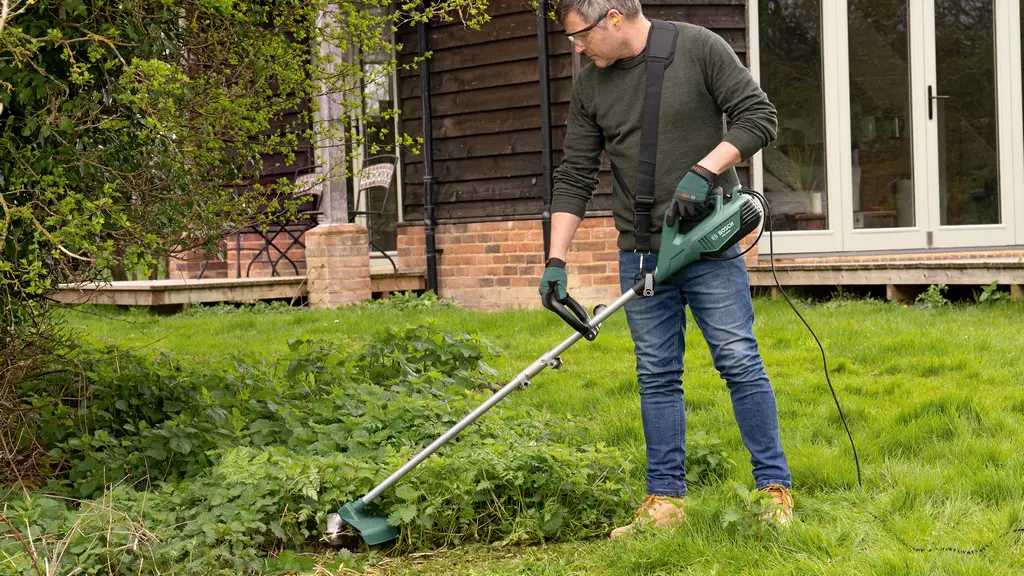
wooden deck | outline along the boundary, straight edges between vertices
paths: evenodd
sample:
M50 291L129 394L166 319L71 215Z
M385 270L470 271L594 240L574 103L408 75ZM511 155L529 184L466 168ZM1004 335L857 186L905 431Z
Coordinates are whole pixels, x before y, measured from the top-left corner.
M225 302L236 303L250 303L262 300L293 299L305 298L307 294L306 276L283 277L211 279L185 279L142 281L124 281L105 283L92 283L77 285L61 285L54 298L58 301L69 304L108 304L124 306L143 306L171 310L184 308L192 304ZM393 273L387 272L374 272L371 276L371 291L386 297L392 292L422 290L425 286L424 273L419 271Z
M776 257L775 270L782 287L795 286L862 286L885 287L887 298L893 300L910 300L930 285L965 286L978 287L996 282L1000 285L1009 286L1013 299L1024 299L1024 254L1008 253L977 255L969 253L953 253L945 255L923 256L906 255L867 258L843 257L836 259ZM762 258L755 264L748 264L751 287L775 287L771 263Z
M1009 289L1014 300L1024 299L1024 252L983 254L959 253L923 256L905 255L862 257L815 258L777 257L774 268L783 287L869 287L884 291L887 298L893 300L911 300L931 285L966 286L977 288L995 282ZM306 276L260 278L138 281L61 287L55 297L58 301L74 304L86 302L127 306L144 306L170 310L180 309L194 303L234 302L247 303L265 300L306 298L307 293ZM371 274L371 292L385 299L392 292L425 290L425 276L422 270L394 273L389 269ZM748 263L751 287L771 290L773 295L779 296L769 261L763 258L755 263Z

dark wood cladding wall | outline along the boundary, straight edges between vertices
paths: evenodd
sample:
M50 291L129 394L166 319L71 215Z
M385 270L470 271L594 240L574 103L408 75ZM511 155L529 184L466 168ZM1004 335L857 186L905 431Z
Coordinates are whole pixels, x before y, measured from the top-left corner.
M315 169L315 154L311 141L304 135L313 127L310 120L311 108L309 99L303 98L295 102L294 106L280 111L276 118L271 120L269 129L264 132L264 136L294 133L299 134L296 144L291 150L291 154L277 153L261 155L262 165L261 175L259 180L260 184L268 184L283 178L288 178L293 181L299 175L311 172ZM290 32L286 37L294 44L299 42ZM280 86L274 85L275 96L280 94ZM265 25L274 31L274 23ZM309 57L307 52L302 58Z
M284 177L294 180L297 176L315 171L315 154L311 143L307 137L299 136L298 141L293 151L294 156L289 160L284 153L266 154L262 155L263 168L261 174L260 182L264 184L272 183ZM295 132L303 134L312 127L308 119L310 112L310 104L308 100L302 99L295 108L282 111L279 117L271 123L271 131L284 133Z
M487 10L493 19L478 31L451 24L432 27L430 41L433 52L431 76L432 118L436 207L438 222L463 222L540 217L543 205L541 141L536 26L536 17L524 0L495 0ZM643 2L647 17L689 22L708 27L724 37L746 63L746 0L656 0ZM571 46L558 23L549 22L549 61L554 168L559 166L572 85ZM400 71L399 84L401 131L414 137L423 136L419 70ZM423 156L403 154L404 207L405 221L421 221L423 212ZM611 178L606 161L598 189L590 206L591 213L600 214L610 209ZM410 63L419 50L415 28L399 31L400 63Z

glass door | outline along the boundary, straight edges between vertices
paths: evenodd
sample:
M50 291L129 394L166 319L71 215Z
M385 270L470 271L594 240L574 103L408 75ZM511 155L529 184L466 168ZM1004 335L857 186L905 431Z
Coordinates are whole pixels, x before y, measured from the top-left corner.
M361 88L363 99L361 123L360 127L364 140L359 156L359 166L363 168L376 163L396 163L391 157L398 154L395 106L395 74L385 65L392 55L386 52L363 55L363 76L361 80ZM360 196L364 205L360 208L372 214L366 224L370 230L372 247L377 252L395 252L397 248L397 225L399 217L398 177L393 177L389 189L377 188L368 189Z
M376 52L359 52L358 58L361 74L358 87L361 95L360 113L351 115L348 122L356 138L346 134L346 149L352 151L349 156L351 177L348 182L348 199L350 214L356 214L354 221L368 229L371 252L371 265L393 266L393 258L397 253L397 225L401 218L401 163L399 159L397 103L397 74L392 63L396 57L392 46ZM375 164L392 164L396 173L391 177L389 186L372 186L366 179L372 180L378 176L367 176L367 169ZM378 13L387 8L376 7L370 9Z
M842 249L840 229L840 193L838 164L832 160L838 152L834 119L838 108L834 87L836 42L834 27L836 13L833 0L753 0L748 10L750 43L757 48L751 58L751 71L777 110L779 129L777 139L754 157L752 162L754 187L763 191L770 205L775 250L785 253L838 251ZM767 253L767 235L762 241L761 254Z
M1014 240L1012 140L1009 69L1006 65L1011 46L1007 33L997 33L997 21L1006 15L1010 0L922 0L922 15L926 29L925 52L929 56L926 70L928 139L930 162L929 219L933 247L949 247L1012 244ZM1006 129L999 130L1001 118Z
M1000 78L1005 78L1009 83L1008 91L1011 95L1009 99L1010 109L1008 126L1012 129L1001 131L1001 142L1005 143L1006 132L1009 132L1009 144L1006 149L1013 148L1013 154L1007 154L1012 167L1016 229L1016 245L1024 245L1024 66L1022 66L1022 44L1024 44L1024 12L1017 1L1010 1L1004 18L997 20L998 33L1010 39L1009 56L1002 61L1007 65L999 67Z
M848 251L925 248L928 240L927 192L929 163L926 126L923 107L924 51L921 42L923 24L917 0L840 0L837 4L845 5L839 21L841 42L847 57L840 59L840 93L849 96L842 99L842 165L848 193L844 195L844 249Z
M779 112L778 140L752 159L754 186L764 190L772 206L776 250L781 253L937 249L1024 244L1024 73L1021 54L1024 41L1024 13L1019 0L750 0L748 12L752 71Z

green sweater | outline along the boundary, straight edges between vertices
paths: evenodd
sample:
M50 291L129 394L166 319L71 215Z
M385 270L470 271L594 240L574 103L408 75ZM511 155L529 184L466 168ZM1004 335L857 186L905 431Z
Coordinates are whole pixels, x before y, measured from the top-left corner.
M653 249L658 250L663 219L676 186L689 169L724 140L734 145L745 160L776 139L777 111L722 37L705 28L683 23L675 23L679 31L674 59L664 73L656 165L652 234ZM642 54L602 69L590 64L582 69L573 88L562 162L553 174L552 212L567 212L583 218L598 181L603 152L607 153L628 187L628 193L613 183L612 208L620 250L634 250L633 198L635 194L646 64L646 57ZM718 183L727 190L739 183L735 170L731 169L719 176Z

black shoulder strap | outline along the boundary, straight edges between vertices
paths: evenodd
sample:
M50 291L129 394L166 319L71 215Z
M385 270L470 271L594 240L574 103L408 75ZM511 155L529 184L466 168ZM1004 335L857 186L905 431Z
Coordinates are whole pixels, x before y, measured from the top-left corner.
M677 42L678 30L673 23L652 19L646 49L646 77L637 173L637 185L634 209L634 219L636 243L636 250L642 253L651 251L651 231L652 219L651 214L654 203L654 187L662 88L665 68L672 62Z

